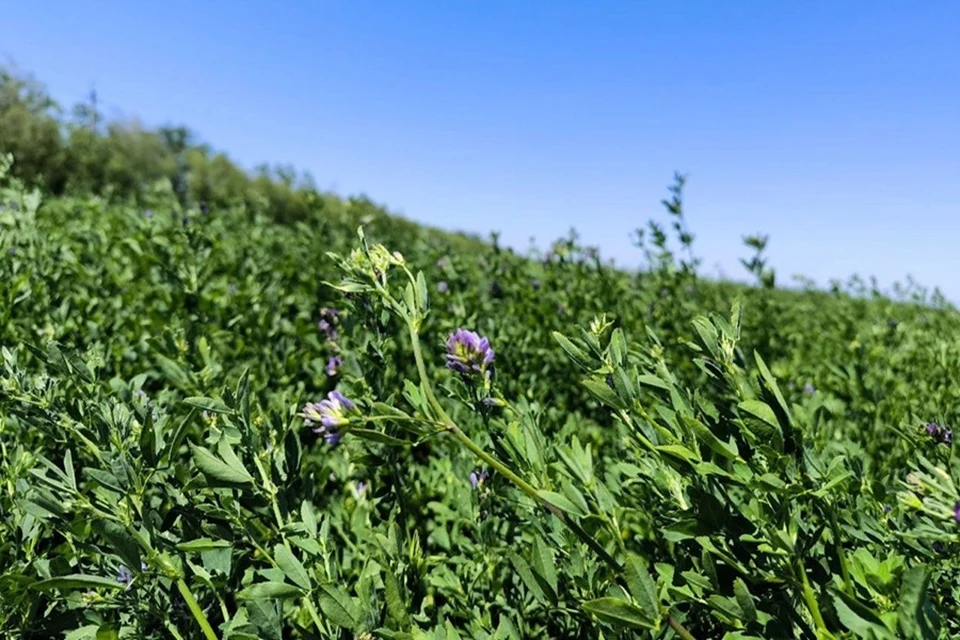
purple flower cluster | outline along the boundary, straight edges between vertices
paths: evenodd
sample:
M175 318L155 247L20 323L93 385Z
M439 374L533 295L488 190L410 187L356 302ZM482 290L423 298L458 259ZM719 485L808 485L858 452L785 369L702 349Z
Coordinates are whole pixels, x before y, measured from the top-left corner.
M960 522L960 501L959 501L955 504L954 509L954 518L959 524Z
M489 377L494 359L495 354L487 338L482 338L475 332L459 328L450 335L447 342L447 368L465 376L480 374Z
M336 309L328 308L323 308L321 311L321 318L318 324L318 327L321 332L325 334L328 340L335 340L337 335L336 326L338 319L338 313Z
M326 374L331 377L337 376L343 364L343 362L341 358L337 356L332 356L328 361L325 370Z
M807 382L804 386L804 393L808 395L813 395L815 392L815 388L811 383Z
M480 486L486 482L489 477L488 472L484 470L479 472L474 470L469 476L469 481L473 489L473 490L477 490Z
M314 432L323 436L328 445L334 445L338 443L342 435L340 428L349 423L351 414L359 413L355 404L336 390L331 390L325 399L317 403L307 403L300 415L304 418L306 426L313 427ZM318 427L313 426L319 423Z
M444 281L440 281L437 285L437 289L439 293L443 294L448 292L449 288L448 284Z
M943 427L935 423L929 423L925 428L926 433L936 442L941 444L950 445L952 444L952 430Z
M117 582L124 584L129 588L133 581L133 577L129 570L128 570L126 566L122 565L119 568L117 579Z

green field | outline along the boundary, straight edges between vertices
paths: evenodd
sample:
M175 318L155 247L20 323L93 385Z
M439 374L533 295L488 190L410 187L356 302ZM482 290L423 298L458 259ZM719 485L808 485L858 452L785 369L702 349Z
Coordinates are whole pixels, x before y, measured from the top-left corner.
M38 88L7 72L0 76L0 152L11 152L0 180L0 630L8 638L434 638L954 638L959 636L960 470L950 430L960 416L960 314L942 298L911 290L895 301L861 283L827 290L778 288L760 237L747 240L744 263L753 286L714 281L697 275L696 242L684 222L681 180L667 194L665 224L648 226L638 246L648 265L637 273L618 270L574 237L557 241L543 255L521 254L488 241L418 226L370 202L324 194L286 169L249 174L181 132L116 125L99 131L58 114Z

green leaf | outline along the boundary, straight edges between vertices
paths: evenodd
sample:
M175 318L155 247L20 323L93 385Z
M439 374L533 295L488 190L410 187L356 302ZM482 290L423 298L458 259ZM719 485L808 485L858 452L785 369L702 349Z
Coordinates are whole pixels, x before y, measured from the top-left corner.
M617 628L635 628L653 630L657 628L657 621L649 618L641 608L620 598L612 597L604 597L583 603L582 608L602 621L612 625Z
M552 599L555 599L558 589L558 582L555 563L552 552L549 546L545 544L539 536L534 537L532 553L532 566L534 570L545 582L552 592Z
M734 582L734 591L736 600L747 622L754 622L757 618L757 612L753 598L746 584L739 576Z
M181 543L176 545L177 549L187 552L197 552L208 551L225 548L229 548L233 546L232 542L225 540L216 540L208 538L201 538Z
M891 638L895 637L879 614L853 597L839 590L834 590L834 596L833 600L839 620L851 631L860 637Z
M121 590L125 588L124 584L112 579L94 575L80 574L72 574L68 575L55 577L35 582L29 586L31 589L40 591L59 590L69 590L92 589L103 588L115 590Z
M324 614L336 625L353 630L357 625L357 614L355 605L346 593L330 585L323 585L319 600L320 607Z
M313 539L317 537L317 520L313 504L308 500L301 503L301 519L307 531Z
M379 431L359 428L353 428L348 432L352 435L367 440L391 446L410 446L410 442L387 435Z
M232 411L222 400L208 397L198 396L186 398L183 402L188 405L210 412L217 413L232 413Z
M141 557L140 548L137 542L123 526L116 522L110 521L100 521L100 528L103 535L109 542L112 548L123 561L127 567L139 571L141 564Z
M252 484L253 478L242 467L238 468L232 466L221 460L209 451L191 443L190 447L193 453L194 462L202 473L209 479L226 485L239 487Z
M88 468L83 471L96 482L106 488L121 494L125 494L125 489L121 487L119 480L112 473L98 469Z
M736 444L732 439L728 444L722 441L707 427L697 419L684 415L681 418L683 422L694 434L697 438L713 451L730 460L737 459L739 454Z
M656 584L642 560L635 555L629 554L626 559L625 570L625 576L630 593L648 618L654 620L660 618L660 604Z
M185 388L191 385L191 380L189 375L174 361L162 355L157 354L156 358L161 370L166 378L177 387Z
M416 291L419 304L419 310L421 314L425 314L427 312L429 305L429 299L427 286L425 277L422 271L418 271L416 278Z
M558 509L565 512L582 517L588 515L585 511L565 496L561 494L545 490L538 490L537 494L548 503Z
M604 404L615 409L626 410L628 407L613 390L606 383L591 379L584 379L582 383L592 395Z
M930 581L930 571L923 565L911 567L904 575L901 590L898 620L900 628L905 636L915 638L939 636L938 629L932 629L925 616L925 609L931 606L927 594Z
M756 363L760 371L761 379L764 385L776 400L782 412L787 424L780 424L781 428L787 429L791 420L789 409L778 387L776 380L769 370L762 357L758 351L754 353Z
M622 366L626 364L628 346L622 329L618 327L612 332L609 346L614 365Z
M286 577L292 582L305 590L310 590L312 585L310 577L305 568L288 547L281 544L277 544L274 549L274 558Z
M588 354L559 332L553 331L552 335L554 339L573 361L579 366L585 369L590 369L593 364Z
M305 592L297 587L283 582L262 582L250 586L238 593L237 597L244 600L273 599L285 599L301 597L305 595Z
M119 640L120 637L119 628L116 624L108 623L100 626L96 633L95 640Z
M764 402L757 400L746 400L737 405L740 410L754 417L775 428L779 429L780 425L773 410Z
M546 603L548 599L542 587L535 577L528 563L520 556L515 553L510 552L508 556L516 571L524 584L532 593L537 600L542 603Z
M707 317L699 316L693 320L693 324L703 344L715 360L720 360L720 352L718 344L719 337L716 329Z
M661 445L655 447L656 451L672 458L685 462L700 462L701 459L698 453L682 445Z
M662 379L657 376L649 374L642 374L637 377L637 382L642 385L665 391L670 391L670 385Z
M403 597L397 577L389 567L385 567L383 576L386 602L388 613L404 630L410 626L410 620L407 607Z

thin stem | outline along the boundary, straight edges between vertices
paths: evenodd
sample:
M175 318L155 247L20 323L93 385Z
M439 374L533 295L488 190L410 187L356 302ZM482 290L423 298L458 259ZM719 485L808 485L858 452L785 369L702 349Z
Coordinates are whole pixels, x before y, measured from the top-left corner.
M836 551L839 559L845 590L849 595L853 595L853 586L850 575L845 553L841 543L839 524L836 515L833 505L828 505L829 514L832 533L836 547Z
M165 620L164 624L168 631L175 640L184 640L178 629L176 628L170 620Z
M622 570L620 565L598 542L563 512L539 495L538 490L524 480L503 463L474 443L448 416L434 395L430 385L420 345L418 332L412 323L408 323L409 330L416 363L423 387L428 400L447 430L469 450L480 459L509 480L532 499L555 516L617 573Z
M275 486L267 475L266 471L259 458L255 456L254 461L260 475L270 497L274 514L278 527L278 531L281 537L284 547L292 554L292 548L283 533L284 522L277 498L277 491ZM313 603L308 597L303 597L303 602L318 630L323 634L327 631L322 625L317 611ZM274 566L278 566L274 558L254 541L254 543Z
M827 631L825 622L820 611L816 598L808 579L801 559L797 563L797 568L801 582L803 597L809 611L817 627L818 631L822 630Z
M193 616L200 626L207 640L219 640L217 636L183 578L178 578L177 583L177 587L185 601Z
M304 597L303 602L307 609L317 629L323 634L327 633L327 630L324 626L315 607L309 597Z
M671 614L668 618L668 625L684 640L695 640L694 636L675 618Z

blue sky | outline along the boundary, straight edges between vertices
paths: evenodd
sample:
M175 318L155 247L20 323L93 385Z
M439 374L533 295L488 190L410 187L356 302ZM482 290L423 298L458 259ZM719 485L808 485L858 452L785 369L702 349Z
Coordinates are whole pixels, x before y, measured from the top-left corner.
M247 167L263 162L290 163L313 174L320 186L348 194L362 193L417 221L477 232L501 231L505 241L522 249L534 235L541 246L573 228L624 266L639 263L629 232L662 212L659 204L676 169L690 174L685 205L705 272L743 277L741 236L759 231L771 235L770 256L782 282L797 272L822 283L856 273L875 276L886 285L909 274L960 302L960 21L960 1L654 2L484 1L352 2L76 2L45 0L6 3L0 52L45 82L55 97L69 104L86 96L94 82L108 115L140 116L147 123L183 122Z

